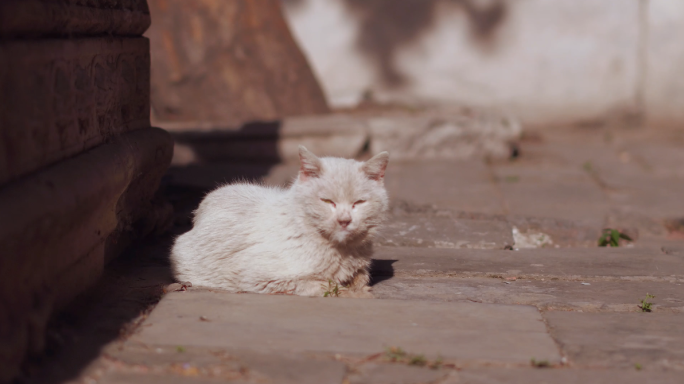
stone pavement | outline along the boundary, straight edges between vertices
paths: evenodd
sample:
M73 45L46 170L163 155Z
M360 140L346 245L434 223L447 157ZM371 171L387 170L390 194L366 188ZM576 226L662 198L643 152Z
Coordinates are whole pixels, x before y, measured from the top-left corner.
M378 241L373 268L373 299L307 298L276 295L233 294L197 287L161 294L159 288L172 281L165 258L172 236L143 244L112 264L100 286L80 309L54 322L53 354L35 366L30 382L131 383L562 383L681 383L684 379L684 162L684 133L675 131L565 129L527 136L521 143L521 157L510 161L392 162L385 180L393 201L392 215ZM251 173L263 177L266 183L284 184L297 169L290 164L266 168L230 164L172 169L166 192L177 208L176 234L188 229L187 214L214 183ZM596 247L601 228L608 226L626 232L636 240L616 248ZM642 300L652 303L649 313L641 311Z

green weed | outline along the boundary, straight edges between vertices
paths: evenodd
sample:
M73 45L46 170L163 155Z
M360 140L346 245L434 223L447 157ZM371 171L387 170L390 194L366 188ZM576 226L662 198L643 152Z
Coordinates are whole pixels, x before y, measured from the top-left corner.
M409 365L424 366L427 364L427 361L423 355L416 355L412 357L411 357L408 363Z
M641 300L641 305L638 306L640 307L642 312L651 312L653 303L647 300L655 298L655 295L653 295L646 293L646 298Z
M629 236L615 229L607 228L604 229L602 234L598 241L598 246L603 247L608 247L606 246L615 247L619 247L619 242L621 238L628 241L633 241Z
M326 289L323 296L326 297L339 297L340 291L338 284L334 282L331 280L328 281L328 286L322 285L323 289Z
M533 367L540 368L546 368L551 366L551 364L546 360L537 360L534 358L533 357L530 361L530 362Z

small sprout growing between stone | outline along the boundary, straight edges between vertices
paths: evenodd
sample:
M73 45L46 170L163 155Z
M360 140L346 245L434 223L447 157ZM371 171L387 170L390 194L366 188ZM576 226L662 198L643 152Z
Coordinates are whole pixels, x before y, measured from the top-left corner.
M551 367L551 364L546 360L537 360L534 358L533 357L530 361L530 362L533 367L540 368L546 368Z
M331 280L328 281L328 286L322 285L323 289L326 289L323 296L326 297L339 297L340 290L338 284L334 282Z
M642 365L638 363L635 363L634 366L637 371L640 371L642 369Z
M408 363L409 365L424 366L427 364L427 361L423 355L416 355L412 357L411 357Z
M514 183L519 181L519 176L512 175L514 176L507 176L503 179L507 182L510 183Z
M177 346L176 349L177 352L180 353L184 353L186 351L184 347L182 346Z
M619 242L621 238L628 241L633 241L629 236L615 229L607 228L604 229L602 234L598 241L598 246L603 247L608 247L606 246L615 247L619 247Z
M441 368L443 364L443 360L441 356L438 356L436 360L431 363L428 364L428 366L432 369L439 369Z
M646 293L646 298L641 300L641 305L639 305L639 309L640 307L642 312L652 312L652 307L653 303L647 300L655 298L655 295L653 295Z
M428 367L432 369L439 369L445 366L440 355L435 361L430 361L421 354L410 354L399 347L387 347L385 350L384 356L387 361L423 367Z
M388 360L394 362L400 361L406 357L407 353L401 349L403 348L397 347L388 347L387 349L386 347L385 355Z

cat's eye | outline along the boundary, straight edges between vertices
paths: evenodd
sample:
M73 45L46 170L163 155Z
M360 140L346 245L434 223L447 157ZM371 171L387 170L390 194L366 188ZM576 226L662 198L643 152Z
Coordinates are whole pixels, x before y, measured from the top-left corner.
M324 203L330 204L334 207L336 207L336 205L333 201L328 199L323 199L322 197L321 201L326 202Z
M358 205L362 204L366 202L365 200L359 200L355 202L354 203L352 206L353 208L357 206Z

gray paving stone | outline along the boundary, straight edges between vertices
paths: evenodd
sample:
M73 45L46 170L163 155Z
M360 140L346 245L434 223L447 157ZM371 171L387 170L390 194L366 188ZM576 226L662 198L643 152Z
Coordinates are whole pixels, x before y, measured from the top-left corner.
M544 281L519 279L510 281L493 278L405 278L396 277L380 281L372 287L376 298L438 301L449 302L477 302L497 304L514 304L533 305L542 310L552 310L594 312L640 312L639 304L648 292L657 297L651 300L655 312L663 311L673 313L684 312L684 283L656 282L636 282L594 281L590 283L545 279Z
M602 190L587 173L576 167L566 167L517 164L495 167L495 173L509 212L516 215L522 215L557 218L576 221L599 226L603 221L605 215L609 208L608 201Z
M643 161L645 166L655 175L660 176L684 178L684 167L681 166L684 164L684 146L680 145L679 146L670 144L662 145L658 145L651 143L642 143L636 145L630 146L629 150L624 152L629 156L632 152L635 156L631 156L637 161Z
M673 254L665 254L659 249L622 248L536 249L514 251L422 248L414 247L377 247L374 254L375 261L373 267L374 274L380 276L451 276L455 275L468 276L511 276L535 278L585 279L589 278L645 280L671 280L681 282L684 278L684 257Z
M532 306L510 306L464 303L446 303L328 298L314 298L245 294L232 294L204 291L175 292L165 296L141 327L141 332L127 341L128 346L140 343L150 346L218 347L227 349L278 352L311 352L368 355L383 351L385 347L398 346L411 353L419 353L434 359L437 355L467 361L485 361L514 363L527 362L532 357L554 361L560 360L556 346L547 334L539 312ZM199 316L206 316L210 321L200 321Z
M245 383L270 382L297 384L342 383L347 371L346 365L338 361L309 358L305 356L281 353L275 354L263 354L243 350L238 353L231 353L215 348L179 347L144 347L137 345L122 347L118 345L113 345L105 349L104 353L109 360L101 365L100 371L113 372L105 382L124 382L131 373L138 374L142 382L163 382L163 377L183 382L178 376L185 376L188 382L213 382L217 380Z
M502 221L458 219L439 217L410 216L410 217L393 218L386 223L381 230L375 243L380 245L395 246L406 246L440 248L494 249L503 249L507 246L511 247L514 245L511 226Z
M133 383L140 384L205 384L225 382L236 383L249 383L249 381L239 380L233 380L227 381L224 379L215 379L189 376L169 375L115 372L115 373L108 374L98 381L99 384L129 384Z
M673 369L684 370L684 314L642 313L588 313L566 312L548 312L544 315L551 333L571 362L581 367L633 367L638 363L645 369Z
M435 370L425 367L421 367L409 366L401 364L380 364L370 363L357 368L357 372L351 373L348 377L350 384L408 384L431 383L446 377L451 373L447 370Z
M646 176L642 177L615 175L608 173L602 173L601 177L613 189L609 195L612 205L631 212L659 219L666 218L679 218L684 216L684 182L684 178Z
M436 206L411 204L403 201L391 203L391 216L384 225L391 227L398 221L400 227L404 226L403 222L423 220L429 223L433 221L441 225L447 219L452 219L463 223L466 228L473 227L472 230L476 230L479 225L483 226L490 236L492 234L491 229L500 226L503 237L514 231L526 238L542 235L548 240L543 246L562 247L595 247L603 226L595 225L589 225L569 220L512 215L489 214L474 212L468 212L442 208ZM454 235L445 231L444 235L458 241L458 236L464 237L472 235L463 230L463 226L460 222L457 227L452 229L462 232ZM664 233L663 223L657 223L660 232ZM518 244L513 247L523 246Z
M422 162L391 162L387 169L385 184L391 200L396 201L406 201L416 204L427 204L464 211L497 214L506 214L506 209L488 168L482 161L424 161Z
M625 384L672 384L681 383L681 372L640 372L633 369L613 370L541 369L519 369L488 369L466 370L460 371L450 379L444 381L440 384L569 384L612 384L616 383Z

